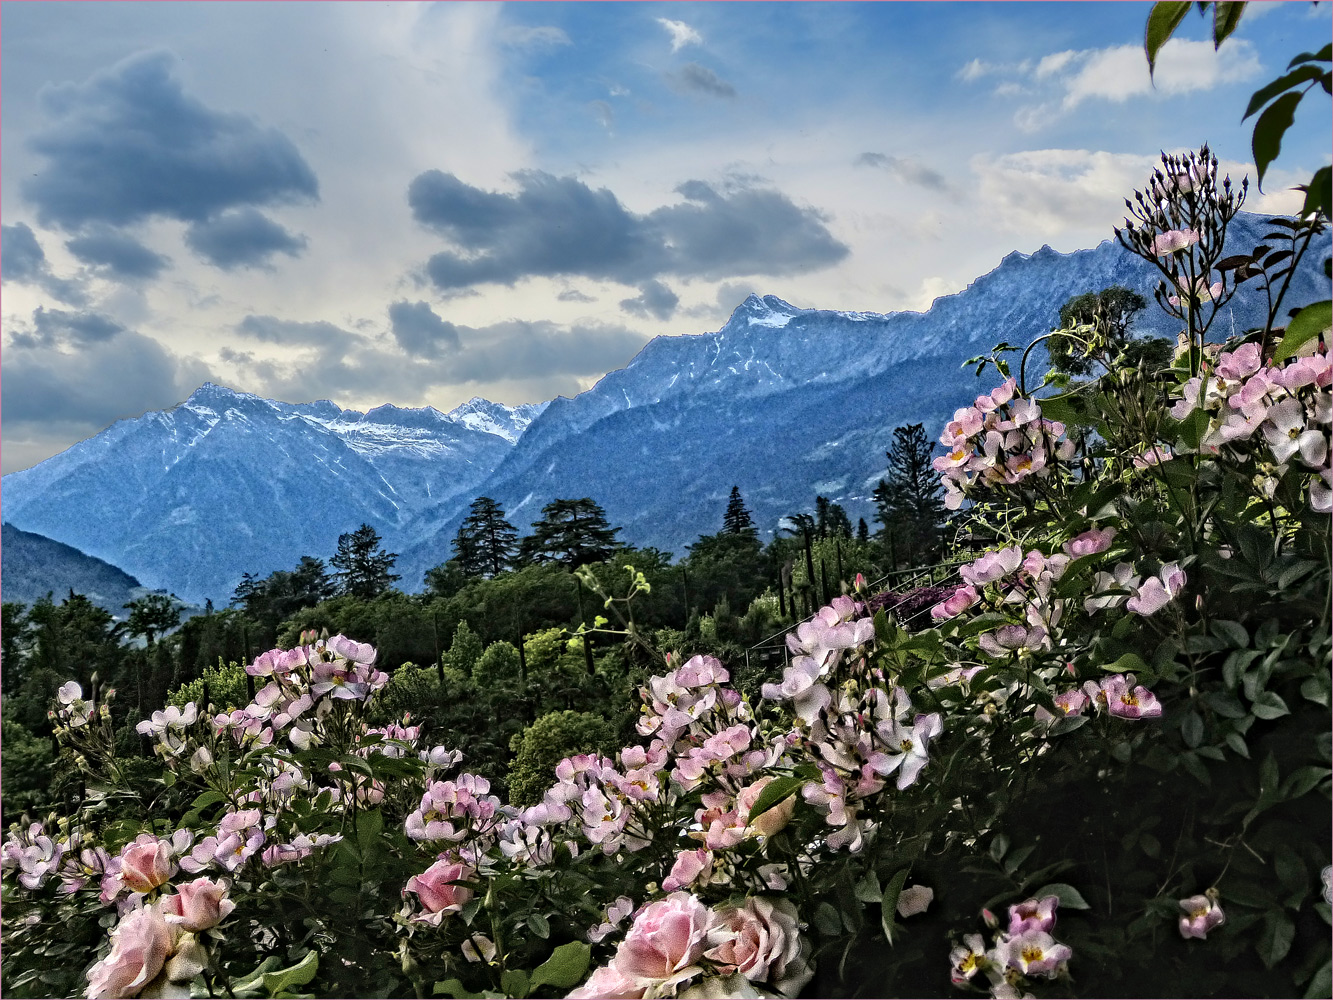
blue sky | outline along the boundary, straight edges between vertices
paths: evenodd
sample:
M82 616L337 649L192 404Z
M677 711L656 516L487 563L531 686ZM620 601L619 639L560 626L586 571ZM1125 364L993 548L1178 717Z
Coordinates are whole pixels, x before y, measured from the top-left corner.
M3 466L7 473L44 459L120 418L176 404L206 379L291 402L323 397L362 409L386 402L448 409L476 394L514 404L576 393L627 361L651 336L714 331L750 290L803 306L876 311L923 308L989 270L1010 250L1077 249L1106 239L1159 153L1210 143L1235 178L1251 169L1245 102L1295 54L1330 40L1329 4L1252 3L1236 35L1215 53L1204 21L1191 13L1149 84L1140 44L1148 3L5 3L0 6L0 216L3 222ZM1253 209L1291 210L1295 185L1330 159L1328 98L1313 93Z

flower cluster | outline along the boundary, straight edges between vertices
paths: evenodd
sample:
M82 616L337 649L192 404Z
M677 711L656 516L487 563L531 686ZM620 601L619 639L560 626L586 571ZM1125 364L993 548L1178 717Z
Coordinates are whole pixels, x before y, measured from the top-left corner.
M970 490L978 486L1014 485L1031 477L1048 478L1061 462L1067 462L1074 456L1075 444L1064 437L1064 424L1042 418L1039 400L1016 394L1016 379L1010 378L987 395L977 397L974 406L958 409L940 437L948 453L933 460L933 466L942 476L946 507L957 511Z
M788 900L749 896L743 902L710 908L692 894L678 891L640 908L610 963L595 970L584 984L567 995L572 998L652 998L682 995L682 988L693 979L702 978L700 995L758 995L753 992L737 993L748 984L761 984L786 996L796 995L813 974L809 945L803 941L797 911ZM726 983L723 993L708 992L710 981L719 979Z
M1292 359L1280 367L1262 359L1259 343L1249 342L1218 356L1215 363L1182 385L1181 396L1170 411L1177 420L1185 420L1198 410L1207 414L1208 426L1200 441L1199 451L1216 455L1225 448L1235 450L1252 441L1270 457L1273 468L1268 479L1274 483L1294 461L1311 474L1309 503L1312 509L1326 513L1333 509L1333 471L1329 467L1330 423L1333 418L1333 363L1326 348Z
M957 986L966 986L981 972L988 979L995 997L1016 996L1029 978L1051 979L1067 976L1067 963L1072 957L1072 949L1054 939L1051 933L1055 927L1059 897L1052 895L1039 898L1031 898L1009 907L1009 922L1007 928L994 931L991 948L986 948L981 934L968 934L950 953L951 981Z

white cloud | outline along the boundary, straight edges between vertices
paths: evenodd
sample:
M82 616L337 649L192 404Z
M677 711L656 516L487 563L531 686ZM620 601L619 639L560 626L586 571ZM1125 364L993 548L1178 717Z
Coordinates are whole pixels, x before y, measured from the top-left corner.
M702 45L703 39L699 32L685 22L672 20L664 18L656 18L657 22L671 35L671 49L674 54L687 44Z
M960 69L956 75L962 81L969 82L998 71L1000 67L983 61L979 58L974 58Z
M1080 54L1073 50L1067 50L1052 54L1044 57L1040 60L1033 74L1036 79L1043 79L1061 70Z
M517 48L546 48L572 44L571 40L564 30L553 26L535 26L511 25L500 30L500 41Z
M1220 49L1207 42L1172 39L1160 50L1155 79L1150 79L1142 46L1126 45L1077 53L1061 53L1060 57L1069 56L1061 65L1079 64L1077 71L1063 81L1065 89L1063 108L1068 111L1091 97L1117 101L1149 94L1155 89L1166 96L1211 89L1219 85L1254 78L1262 69L1254 47L1244 40L1236 40Z

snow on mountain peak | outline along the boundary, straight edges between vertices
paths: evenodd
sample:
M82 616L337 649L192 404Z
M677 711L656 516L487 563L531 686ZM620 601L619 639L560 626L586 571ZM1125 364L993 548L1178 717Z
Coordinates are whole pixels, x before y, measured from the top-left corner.
M445 417L472 430L497 435L513 444L527 427L546 407L547 403L511 405L495 402L479 397L474 397L449 412Z

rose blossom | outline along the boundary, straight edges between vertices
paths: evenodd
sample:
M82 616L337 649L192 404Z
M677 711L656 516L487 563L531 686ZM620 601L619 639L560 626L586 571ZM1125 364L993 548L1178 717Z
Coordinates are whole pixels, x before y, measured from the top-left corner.
M1031 930L1048 932L1053 929L1056 919L1055 912L1059 904L1058 896L1050 895L1040 899L1030 898L1009 908L1010 921L1008 931L1009 935L1019 935Z
M662 883L663 891L672 892L698 882L706 884L710 880L713 870L713 853L705 848L694 850L686 850L680 851L670 874Z
M216 925L234 910L236 904L226 896L229 886L225 881L214 882L207 878L199 878L190 882L179 885L177 894L164 897L161 902L161 909L168 924L176 925L186 931L195 932L206 930Z
M439 926L444 915L461 911L463 907L473 896L473 890L465 886L450 883L468 880L475 873L468 866L447 860L439 860L423 873L409 878L402 893L414 892L428 913L414 916L413 921Z
M646 986L638 984L618 971L613 964L596 969L583 986L579 987L567 994L568 1000L642 1000L646 991Z
M790 821L794 812L796 799L794 793L750 820L750 815L764 788L776 778L772 775L767 775L742 789L737 796L737 811L749 819L747 831L753 835L773 836L785 827Z
M664 899L647 905L639 913L612 961L617 972L637 983L656 989L684 981L703 970L696 964L703 955L707 933L716 916L694 896L684 892L675 892Z
M746 900L742 906L724 906L717 910L718 922L708 932L709 949L704 956L718 963L723 974L739 972L750 982L765 982L785 995L795 995L811 978L813 971L803 957L796 909L789 901L754 897Z
M1105 529L1091 529L1067 541L1064 546L1065 551L1070 555L1076 558L1099 553L1108 549L1116 533L1116 529L1112 526Z
M134 997L162 971L173 949L173 934L157 906L150 905L129 911L110 933L112 947L108 956L89 969L87 998Z
M123 849L120 856L121 867L120 872L121 881L134 892L146 893L166 882L170 877L174 869L171 859L170 845L147 833L138 836L134 842Z
M1225 923L1225 915L1216 901L1216 890L1210 890L1206 893L1179 900L1178 904L1184 915L1179 918L1179 930L1183 938L1205 939L1209 931Z

